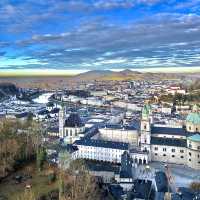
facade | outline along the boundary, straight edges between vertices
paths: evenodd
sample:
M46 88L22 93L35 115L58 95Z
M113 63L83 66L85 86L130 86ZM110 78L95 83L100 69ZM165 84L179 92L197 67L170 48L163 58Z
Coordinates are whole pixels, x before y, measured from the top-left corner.
M90 139L86 140L82 139L75 142L74 144L78 149L78 151L74 152L74 156L73 154L74 159L82 158L83 159L97 160L100 161L116 163L121 163L121 155L125 152L123 151L128 151L128 144L126 143L116 142L97 140Z
M137 145L138 141L138 132L135 128L131 127L124 126L120 127L116 126L107 126L104 128L100 128L99 131L99 137L104 140L112 141L117 142L122 142L129 143L133 145Z
M156 161L170 163L186 165L187 166L199 170L200 168L200 134L199 130L200 124L200 119L199 108L195 105L192 112L187 116L186 121L185 127L176 128L170 127L156 127L151 123L149 134L150 132L150 140L151 140L150 144L151 160ZM143 133L141 127L141 139Z

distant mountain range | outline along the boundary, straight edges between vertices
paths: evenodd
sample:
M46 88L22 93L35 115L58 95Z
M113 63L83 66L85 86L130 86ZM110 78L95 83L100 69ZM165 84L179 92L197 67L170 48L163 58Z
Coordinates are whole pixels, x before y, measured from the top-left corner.
M147 72L149 73L143 73L126 69L126 70L121 71L117 72L109 70L96 70L83 73L73 76L68 79L71 81L89 81L96 80L100 81L111 80L115 81L126 80L141 80L145 79L150 80L154 80L173 79L182 79L189 75L191 76L193 74L177 73L153 73ZM199 75L195 74L194 78L200 77L200 73Z
M72 86L72 87L76 87L77 82L78 83L85 82L85 83L95 81L112 81L135 80L166 80L179 79L186 80L186 82L190 82L194 80L200 80L200 73L152 73L148 72L144 73L130 70L126 69L127 70L119 71L119 72L108 70L98 70L90 71L76 75L66 76L65 75L61 76L38 76L40 77L35 76L31 77L32 76L25 77L27 76L17 77L6 77L0 78L0 82L6 82L13 83L20 87L41 88L64 88ZM0 92L2 92L1 87L0 88ZM5 93L4 90L3 93Z

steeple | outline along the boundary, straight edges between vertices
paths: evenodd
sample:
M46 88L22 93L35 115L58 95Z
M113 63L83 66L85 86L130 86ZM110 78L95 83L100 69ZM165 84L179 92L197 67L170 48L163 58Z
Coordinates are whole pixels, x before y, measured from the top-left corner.
M141 121L140 136L140 140L141 150L147 151L150 152L150 148L151 132L151 123L152 115L151 117L152 112L151 105L149 104L145 104L142 110Z
M64 124L66 116L66 109L62 101L61 107L59 113L59 135L62 139L64 136Z

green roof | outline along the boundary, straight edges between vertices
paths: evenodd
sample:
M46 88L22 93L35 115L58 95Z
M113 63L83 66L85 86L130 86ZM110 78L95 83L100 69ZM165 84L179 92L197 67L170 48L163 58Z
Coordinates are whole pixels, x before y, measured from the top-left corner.
M150 104L145 104L142 110L142 118L148 118L149 114L150 114L152 109Z
M189 137L188 138L188 139L193 141L200 142L200 134L197 134L193 135Z
M194 113L191 113L187 116L186 121L196 125L200 125L200 114L196 112L192 112Z

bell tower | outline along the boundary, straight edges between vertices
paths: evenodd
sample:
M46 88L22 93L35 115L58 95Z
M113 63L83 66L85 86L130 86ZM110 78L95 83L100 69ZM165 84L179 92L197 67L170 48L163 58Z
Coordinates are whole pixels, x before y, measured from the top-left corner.
M151 136L151 129L152 115L151 106L149 104L145 104L142 110L141 122L140 135L140 140L141 150L144 151L150 152Z
M66 109L64 105L62 103L59 113L59 137L63 138L64 136L64 126L66 115Z

